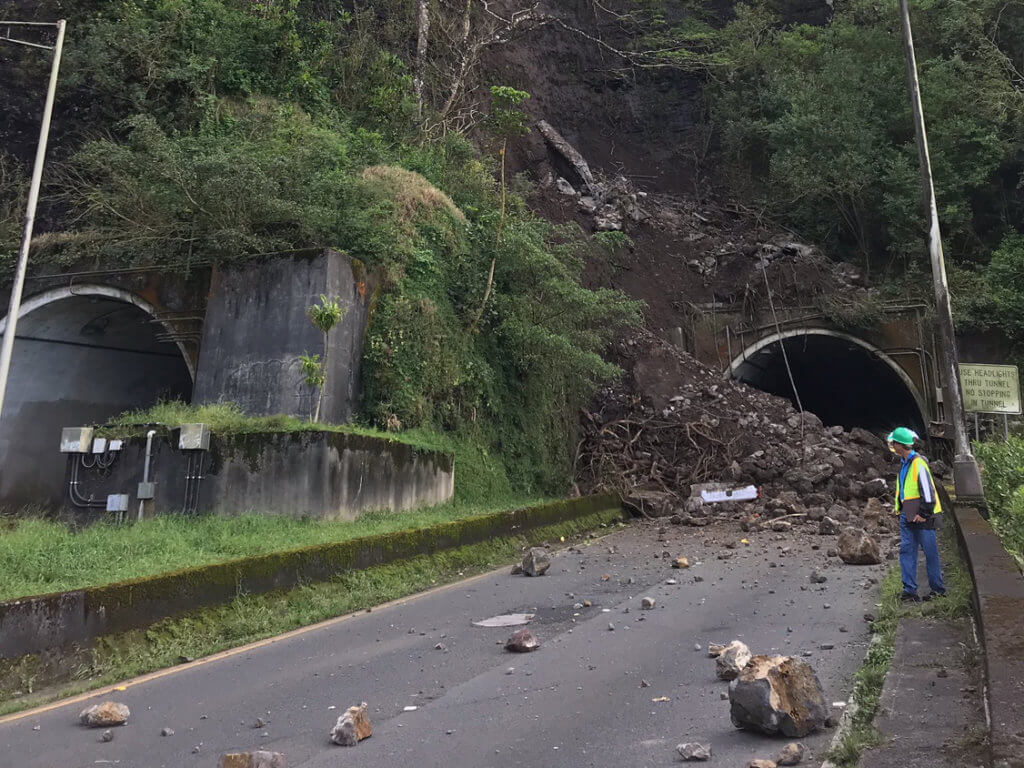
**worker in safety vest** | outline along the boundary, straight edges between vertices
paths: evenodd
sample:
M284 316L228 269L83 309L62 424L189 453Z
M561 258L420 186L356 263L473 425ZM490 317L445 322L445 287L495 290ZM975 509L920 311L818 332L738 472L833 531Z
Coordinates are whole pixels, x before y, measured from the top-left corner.
M924 552L931 591L924 599L928 600L945 595L935 529L936 517L943 510L927 460L913 449L917 434L904 426L894 430L888 437L889 449L902 459L896 483L895 512L899 517L901 538L900 555L903 589L902 600L919 602L917 579L917 554L920 547Z

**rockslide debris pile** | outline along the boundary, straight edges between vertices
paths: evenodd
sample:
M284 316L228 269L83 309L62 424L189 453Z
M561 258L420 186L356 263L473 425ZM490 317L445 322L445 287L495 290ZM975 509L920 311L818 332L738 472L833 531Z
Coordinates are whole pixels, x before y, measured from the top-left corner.
M600 391L591 410L583 414L583 432L574 463L580 492L615 491L638 513L648 517L679 516L672 521L702 526L716 519L740 519L755 524L778 517L818 525L824 520L838 532L839 525L886 529L896 524L885 511L890 507L895 464L882 439L866 430L824 426L813 413L798 413L788 401L723 378L687 354L643 329L617 343L612 356L627 372L619 382ZM737 486L756 485L762 494L754 501L706 504L692 494L691 485L722 481ZM933 470L940 476L946 471L941 462L933 462Z

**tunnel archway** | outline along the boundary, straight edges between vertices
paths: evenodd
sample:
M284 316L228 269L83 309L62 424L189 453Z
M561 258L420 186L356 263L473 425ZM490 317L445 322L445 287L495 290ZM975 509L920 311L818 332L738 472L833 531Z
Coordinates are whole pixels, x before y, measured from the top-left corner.
M827 329L803 328L772 334L749 346L733 360L730 369L733 378L760 389L796 402L782 351L784 345L803 408L819 416L826 425L839 425L848 429L858 427L878 431L902 424L911 426L921 434L926 434L926 408L917 388L906 372L890 357L876 347L852 335Z
M13 507L38 504L52 506L62 502L66 459L58 451L61 427L100 423L124 411L149 406L162 398L191 400L194 371L181 345L164 339L165 328L155 317L157 309L133 293L109 286L89 285L54 289L33 296L23 302L19 315L11 371L0 427L0 505ZM0 333L6 333L7 317L0 320Z

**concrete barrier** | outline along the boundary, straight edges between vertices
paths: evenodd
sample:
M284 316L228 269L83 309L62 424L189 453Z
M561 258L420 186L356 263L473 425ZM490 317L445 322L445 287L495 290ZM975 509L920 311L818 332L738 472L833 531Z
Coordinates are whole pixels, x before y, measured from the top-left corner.
M73 645L86 645L98 636L146 627L160 620L231 600L242 594L256 594L291 588L303 583L327 580L341 572L381 565L499 538L521 535L532 541L530 533L555 525L583 520L592 525L598 515L603 522L623 513L618 496L604 495L548 503L515 510L471 517L427 527L376 535L164 573L118 583L0 603L0 659L11 659Z
M993 768L1024 768L1024 580L1013 558L1007 553L998 536L975 507L955 505L954 512L959 540L974 583L974 600L984 648L988 706L991 722L990 742Z

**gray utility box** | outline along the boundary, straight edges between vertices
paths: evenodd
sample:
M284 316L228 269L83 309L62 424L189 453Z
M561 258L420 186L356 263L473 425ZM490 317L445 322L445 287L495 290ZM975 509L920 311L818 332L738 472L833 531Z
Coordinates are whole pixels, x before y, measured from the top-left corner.
M210 446L210 431L206 424L198 423L193 424L183 424L180 426L179 443L179 449L184 450L199 450L208 451Z
M62 431L60 447L60 452L64 453L81 454L89 453L92 446L94 429L91 427L64 427Z

